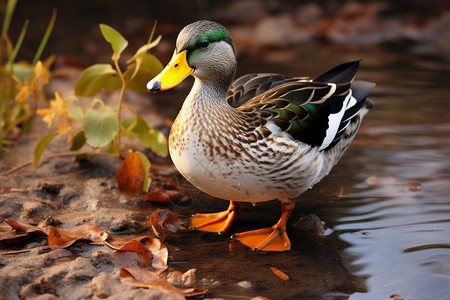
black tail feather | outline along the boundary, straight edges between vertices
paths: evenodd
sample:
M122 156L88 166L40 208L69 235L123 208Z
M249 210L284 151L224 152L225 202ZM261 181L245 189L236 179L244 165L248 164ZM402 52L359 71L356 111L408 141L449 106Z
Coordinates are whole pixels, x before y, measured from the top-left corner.
M345 83L353 81L359 66L359 61L354 61L352 62L344 63L330 70L316 78L314 81L325 83Z
M358 81L354 81L351 85L352 95L355 99L359 101L365 99L371 91L375 86L375 83L364 81L356 80Z

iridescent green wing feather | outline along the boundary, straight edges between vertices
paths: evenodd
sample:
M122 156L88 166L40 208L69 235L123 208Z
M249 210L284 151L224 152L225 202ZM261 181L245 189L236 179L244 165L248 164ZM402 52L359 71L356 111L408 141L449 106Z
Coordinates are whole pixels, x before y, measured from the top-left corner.
M278 86L265 92L241 105L238 110L249 113L256 113L260 119L260 125L263 125L270 121L274 123L282 130L290 134L294 139L313 146L320 146L325 138L329 121L328 116L338 108L341 108L350 88L350 83L335 85L331 85L324 83L307 81L303 81L289 82Z
M365 103L366 97L374 85L370 83L363 84L358 82L352 83L358 69L359 62L355 61L340 65L332 69L313 80L309 80L305 78L287 78L281 75L273 74L251 74L240 78L234 82L228 95L228 103L247 116L247 122L250 126L249 131L257 139L261 138L261 134L255 136L254 132L261 132L263 137L270 134L265 125L270 121L277 125L280 129L290 134L292 138L314 147L318 146L322 150L330 149L338 143L346 127Z

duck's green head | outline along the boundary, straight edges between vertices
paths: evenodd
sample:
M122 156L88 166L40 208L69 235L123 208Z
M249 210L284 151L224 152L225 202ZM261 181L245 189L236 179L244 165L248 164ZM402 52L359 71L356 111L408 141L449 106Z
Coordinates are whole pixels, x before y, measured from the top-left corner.
M174 53L171 60L164 70L147 84L147 88L153 92L167 90L177 85L191 74L199 79L203 81L210 81L228 88L234 78L236 67L236 61L234 45L229 32L225 27L215 22L209 21L198 21L184 27L178 36Z

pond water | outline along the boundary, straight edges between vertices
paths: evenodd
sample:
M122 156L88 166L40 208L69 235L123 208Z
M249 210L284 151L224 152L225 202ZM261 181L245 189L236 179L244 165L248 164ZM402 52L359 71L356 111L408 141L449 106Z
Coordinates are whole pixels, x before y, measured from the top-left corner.
M317 206L314 212L333 230L338 242L340 255L352 273L365 279L367 293L354 293L349 299L387 299L396 294L406 299L449 299L450 291L450 98L450 69L449 62L397 52L393 53L380 53L375 57L367 57L367 69L363 66L359 77L378 83L371 98L376 105L366 118L357 138L323 187L332 190L337 187L342 187L339 196Z

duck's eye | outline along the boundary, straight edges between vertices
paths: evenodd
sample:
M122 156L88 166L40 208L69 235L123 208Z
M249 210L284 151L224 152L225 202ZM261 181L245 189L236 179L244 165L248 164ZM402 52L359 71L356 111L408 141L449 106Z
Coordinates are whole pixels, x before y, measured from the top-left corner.
M205 39L201 41L199 45L200 45L201 48L205 48L209 45L209 41L206 39Z

